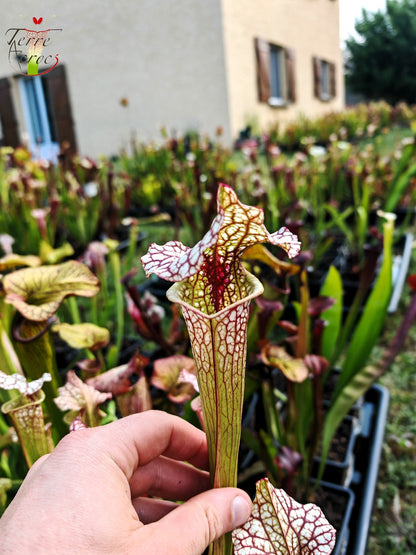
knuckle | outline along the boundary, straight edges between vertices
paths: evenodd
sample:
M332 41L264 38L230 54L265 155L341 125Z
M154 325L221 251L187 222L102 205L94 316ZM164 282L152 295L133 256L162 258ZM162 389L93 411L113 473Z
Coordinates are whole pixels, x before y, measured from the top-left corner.
M222 520L220 516L213 506L208 505L208 506L202 508L205 514L206 526L207 544L211 543L217 538L222 535L223 528L222 524Z

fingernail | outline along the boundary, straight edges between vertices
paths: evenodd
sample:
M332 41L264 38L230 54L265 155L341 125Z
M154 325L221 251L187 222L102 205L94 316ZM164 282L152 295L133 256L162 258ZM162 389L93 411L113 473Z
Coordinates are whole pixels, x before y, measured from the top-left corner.
M232 503L232 509L233 523L234 527L240 526L247 521L250 515L251 511L251 507L245 498L241 496L237 496Z

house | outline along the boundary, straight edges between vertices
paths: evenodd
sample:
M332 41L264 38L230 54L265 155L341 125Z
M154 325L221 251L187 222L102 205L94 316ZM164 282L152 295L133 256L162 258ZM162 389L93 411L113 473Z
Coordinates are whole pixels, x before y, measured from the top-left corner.
M2 144L16 145L25 139L38 154L52 156L63 141L83 154L93 156L114 154L129 143L132 134L144 141L160 138L160 127L165 127L169 133L197 130L213 136L217 127L222 126L224 142L230 143L249 122L255 121L262 130L273 124L283 125L300 114L315 116L344 107L343 74L339 32L339 0L124 0L114 3L109 0L75 0L65 3L47 0L43 4L42 13L33 13L33 4L26 0L20 0L3 11L0 47L0 140ZM43 46L37 52L39 63L28 77L28 60L36 48L28 42L30 36Z

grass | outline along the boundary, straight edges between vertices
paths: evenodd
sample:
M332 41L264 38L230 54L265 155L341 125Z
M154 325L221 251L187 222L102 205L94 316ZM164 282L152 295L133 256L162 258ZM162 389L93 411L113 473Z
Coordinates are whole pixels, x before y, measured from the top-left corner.
M389 371L379 381L388 388L390 393L390 402L389 415L386 430L370 535L367 553L371 555L381 554L398 555L414 555L416 551L416 323L410 330L403 350L396 358ZM381 354L384 347L393 336L406 309L410 294L406 286L398 311L387 319L383 336L379 346L374 354L376 360ZM416 273L416 257L414 253L409 268L409 274Z

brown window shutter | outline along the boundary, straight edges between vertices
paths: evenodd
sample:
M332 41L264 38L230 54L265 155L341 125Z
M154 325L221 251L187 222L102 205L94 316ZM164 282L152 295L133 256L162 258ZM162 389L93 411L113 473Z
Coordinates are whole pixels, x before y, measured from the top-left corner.
M65 65L59 65L47 75L48 86L56 128L58 142L62 144L64 141L70 143L70 150L76 151L76 142L71 107L69 93L67 85Z
M2 139L3 146L8 146L17 147L19 144L19 135L17 119L16 119L9 78L8 77L0 79L0 117L3 134L3 141Z
M271 94L270 83L270 50L269 43L262 39L256 38L255 40L257 71L258 97L260 102L267 102L269 99Z
M329 64L330 78L330 95L333 99L336 95L336 66L333 62Z
M321 62L319 58L315 57L313 57L313 68L314 90L314 95L315 97L320 99L321 95Z
M287 78L287 92L288 100L293 103L296 102L296 91L295 68L295 53L293 49L285 49L286 74Z

